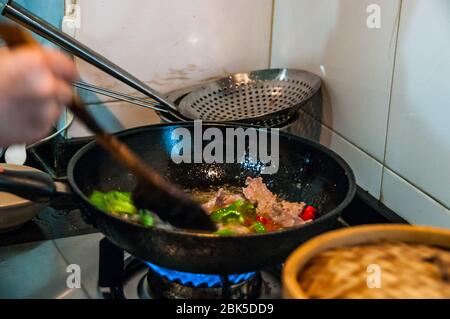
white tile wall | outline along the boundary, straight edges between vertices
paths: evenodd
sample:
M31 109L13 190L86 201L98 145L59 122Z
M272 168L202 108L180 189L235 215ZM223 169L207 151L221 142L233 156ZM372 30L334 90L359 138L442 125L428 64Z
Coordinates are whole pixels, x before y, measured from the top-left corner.
M424 0L383 1L307 0L276 0L273 38L272 67L284 66L305 69L321 75L325 82L323 115L320 119L324 124L321 128L321 142L341 154L353 167L360 185L407 220L413 223L450 227L450 164L450 107L450 95L448 79L450 72L450 2L445 0L428 1ZM365 27L366 11L367 6L374 3L381 7L381 29L372 30ZM401 15L398 7L402 2Z
M78 0L81 10L81 27L76 33L76 38L108 58L159 91L164 92L198 83L204 80L237 72L265 68L269 67L271 25L272 15L272 0L192 0L188 1L162 0ZM142 125L149 116L140 116L149 111L132 106L122 106L113 110L115 118L108 116L105 124L111 123L109 129L115 132L119 127L126 128L137 125L129 118L138 119L138 125ZM82 61L77 62L84 81L130 94L130 89ZM69 136L74 137L89 134L81 127L75 124L69 131ZM111 100L94 95L87 95L85 100L88 104ZM95 112L99 118L110 111L101 106L95 106ZM153 124L152 119L146 124Z
M81 10L81 28L77 33L77 39L103 54L114 62L123 67L158 90L166 91L190 85L207 78L225 75L229 73L268 67L269 61L272 8L272 0L192 0L188 1L170 0L126 0L78 0ZM78 64L86 81L97 83L109 87L117 87L115 82L84 63Z
M450 228L450 210L443 206L400 177L390 170L386 169L383 178L382 197L382 202L408 221L415 224Z
M401 16L398 50L395 72L388 138L386 161L387 166L419 188L430 194L442 204L450 207L450 85L449 77L450 73L450 2L446 0L415 0L413 1L404 1Z
M276 67L281 66L305 69L322 76L325 84L327 100L324 106L323 122L381 162L384 157L385 136L394 57L396 32L396 21L399 10L399 0L360 0L356 1L338 0L276 0L273 39L272 66ZM382 29L368 29L366 22L368 15L366 11L369 4L379 4L381 9Z

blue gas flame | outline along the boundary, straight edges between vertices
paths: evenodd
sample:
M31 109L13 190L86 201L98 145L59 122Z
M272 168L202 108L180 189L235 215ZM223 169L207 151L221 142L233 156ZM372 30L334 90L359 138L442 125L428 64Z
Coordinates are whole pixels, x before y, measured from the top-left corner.
M177 271L164 268L153 264L148 262L145 262L154 272L167 279L174 282L178 282L183 285L197 287L202 287L206 286L210 288L218 287L222 287L222 281L220 276L216 275L196 274ZM242 282L251 278L257 273L252 272L250 273L229 275L228 278L231 284L237 284Z

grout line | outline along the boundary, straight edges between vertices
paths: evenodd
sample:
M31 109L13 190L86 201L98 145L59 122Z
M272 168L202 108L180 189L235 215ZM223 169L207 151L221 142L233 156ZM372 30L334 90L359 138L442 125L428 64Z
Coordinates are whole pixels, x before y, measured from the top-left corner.
M388 145L389 129L391 117L391 113L393 94L395 75L397 60L398 47L400 30L401 22L401 17L403 2L403 0L400 0L399 5L398 21L397 26L397 31L395 39L394 59L393 64L391 82L389 101L388 112L387 124L385 137L384 150L383 166L381 182L380 189L380 201L383 197L383 191L382 193L384 179L384 175L386 166L387 153Z
M268 67L269 69L272 68L272 60L273 42L274 25L275 17L275 1L277 0L272 0L272 1L271 20L269 42L269 54Z
M410 185L413 188L424 195L437 203L447 210L450 210L450 206L444 203L433 195L421 188L413 182L396 171L388 166L384 165L384 171L388 171L392 173L394 175Z
M363 153L371 159L382 166L382 178L385 171L388 170L398 177L402 179L412 187L423 194L431 199L446 209L450 210L450 206L444 203L433 195L429 193L401 174L392 168L387 165L384 165L370 154L368 153L357 145L349 140L341 134L333 129L327 125L319 121L306 111L301 109L300 112L304 113L314 121L318 122L322 126L329 130L334 134L335 134L346 142L351 145L359 151ZM382 199L377 199L381 201L382 203Z
M67 266L69 266L71 264L62 251L56 243L55 240L57 239L52 239L51 241L53 245L61 256L64 261L65 261L66 265ZM90 296L87 291L87 290L82 283L80 283L81 289L86 296L88 296L89 299L90 297ZM72 289L67 290L70 291L74 289ZM61 239L63 239L62 237Z
M381 182L380 187L380 196L379 200L382 201L382 189L384 178L384 173L388 170L393 174L403 180L416 190L437 203L446 209L450 210L450 207L439 199L425 190L421 188L413 182L387 165L386 160L387 149L389 128L394 84L398 49L399 38L401 22L401 16L403 4L403 0L400 0L399 5L399 9L398 20L396 28L397 30L395 40L394 58L392 72L390 94L389 100L388 113L384 150L383 161L381 162L369 153L326 124L321 121L305 110L299 110L303 113L329 130L376 162L382 166ZM272 17L272 34L273 32L273 26L275 10L275 0L273 0ZM270 53L272 53L273 36L271 33L271 49Z

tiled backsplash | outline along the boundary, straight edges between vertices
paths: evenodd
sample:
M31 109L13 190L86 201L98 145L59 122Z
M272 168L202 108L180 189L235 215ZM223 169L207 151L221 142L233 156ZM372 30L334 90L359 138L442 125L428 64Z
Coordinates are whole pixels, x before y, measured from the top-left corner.
M81 28L76 31L76 38L108 58L142 80L148 83L151 87L164 93L176 89L200 83L211 78L220 77L235 72L267 68L270 60L270 43L272 12L272 0L193 0L189 1L161 0L144 1L139 0L96 0L77 0L81 10ZM78 66L84 81L127 93L133 92L128 88L84 62L78 60ZM153 118L154 112L131 105L127 107L115 108L114 115L119 118L125 117ZM69 132L69 136L80 136L88 134L81 125L74 125ZM95 95L88 95L85 99L89 103L96 103L109 100ZM103 106L96 106L96 112L108 113L110 109ZM131 121L122 124L122 128L139 125ZM110 127L112 131L119 129L118 124Z
M134 0L89 0L78 0L81 10L81 27L75 36L81 41L104 55L119 65L123 66L134 75L145 81L154 88L163 92L195 84L210 78L227 75L231 72L264 68L268 66L269 61L272 7L272 0L192 0L188 1L170 0L154 0L150 1ZM119 88L118 83L109 77L98 73L95 69L80 62L79 66L85 80L89 82L100 83L108 87ZM122 86L121 90L129 89Z
M450 124L450 92L447 78L450 73L450 2L446 0L361 0L357 1L335 0L276 0L273 38L272 67L282 66L305 69L321 75L324 81L324 109L322 118L318 119L322 122L321 142L335 150L345 158L356 172L358 184L406 219L413 223L450 227ZM365 22L373 12L368 12L367 7L377 5L380 10L380 28L369 28Z
M81 28L77 30L76 37L127 69L160 91L167 91L233 72L271 67L288 67L308 70L321 76L324 82L324 108L318 113L307 111L300 117L321 132L310 137L332 148L347 160L356 173L358 184L410 222L414 223L450 227L450 188L447 184L450 180L450 146L450 92L447 78L450 73L450 2L446 0L229 0L194 0L183 2L172 0L128 0L78 0L81 10ZM152 111L120 103L111 103L108 108L99 103L104 99L91 95L89 102L95 104L96 113L114 130L159 121ZM85 81L123 91L128 89L80 61L79 66ZM367 24L368 17L375 17L379 8L380 28L370 28ZM88 133L76 124L68 134L80 137Z
M450 74L450 2L446 0L416 0L403 2L398 46L391 105L385 165L416 187L421 189L443 205L450 208L450 84L448 79Z

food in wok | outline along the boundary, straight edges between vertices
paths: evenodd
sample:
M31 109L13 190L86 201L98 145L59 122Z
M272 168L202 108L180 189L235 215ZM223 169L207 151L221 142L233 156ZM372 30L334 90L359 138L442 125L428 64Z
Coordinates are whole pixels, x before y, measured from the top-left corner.
M266 233L300 225L313 221L316 216L317 210L313 207L307 205L303 202L290 202L282 199L271 192L261 178L252 178L248 177L244 188L229 187L225 186L219 189L201 190L188 190L193 197L209 215L211 219L217 226L217 234L227 236L254 233ZM130 221L139 223L149 228L163 224L157 216L150 211L137 209L133 202L131 193L115 191L103 193L95 190L90 197L91 202L99 209L121 217Z

